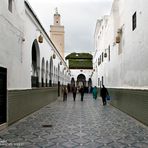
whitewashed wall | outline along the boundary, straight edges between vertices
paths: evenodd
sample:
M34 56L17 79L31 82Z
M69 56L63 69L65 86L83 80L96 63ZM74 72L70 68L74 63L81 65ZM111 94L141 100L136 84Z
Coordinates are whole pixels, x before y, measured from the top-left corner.
M18 1L16 2L18 3L13 5L14 8L12 14L8 9L8 5L7 1L3 0L1 0L0 11L0 66L3 67L7 68L7 72L8 74L7 79L8 77L7 86L8 84L8 89L12 89L13 88L18 89L20 85L25 88L26 79L25 81L22 77L22 76L24 73L23 69L24 65L22 61L23 56L22 52L23 50L22 43L22 39L24 36L24 22L22 18L23 15L24 17L24 5L23 1Z
M55 52L56 56L56 57L55 61L53 58L53 67L55 66L57 70L58 68L58 64L62 61L62 65L60 67L60 71L61 71L67 66L64 61L54 47L36 20L27 7L25 7L24 0L16 0L14 1L12 13L8 10L8 5L7 1L3 0L1 1L0 10L0 62L0 66L3 67L7 68L7 76L8 90L21 89L27 89L31 88L31 75L32 67L31 69L32 59L32 45L34 40L37 39L40 34L39 30L41 31L44 38L44 42L42 44L38 43L40 51L40 66L41 68L42 57L44 57L45 61L45 68L46 66L46 61L48 61L48 66L50 62L50 58ZM63 83L67 84L70 80L70 76L66 72L64 76L62 72L61 72L60 79L60 80L63 79ZM56 76L58 72L56 70L56 74L54 80L57 85L57 76ZM41 73L40 75L40 82L41 80Z
M107 26L102 32L106 35L101 37L98 41L98 53L95 58L98 58L101 53L110 45L111 54L110 61L108 61L108 56L105 60L99 67L98 65L98 77L100 77L104 76L104 84L109 87L115 88L119 88L148 89L148 61L147 57L148 53L147 47L148 39L148 28L147 30L148 22L148 10L147 8L148 4L146 0L137 0L136 2L133 0L127 1L129 0L115 0L112 9L111 14L109 17L108 21ZM116 33L118 28L122 28L122 36L121 40L120 47L119 46L119 44L114 45ZM137 13L137 27L133 32L132 29L132 16L136 11ZM119 54L119 48L123 51Z

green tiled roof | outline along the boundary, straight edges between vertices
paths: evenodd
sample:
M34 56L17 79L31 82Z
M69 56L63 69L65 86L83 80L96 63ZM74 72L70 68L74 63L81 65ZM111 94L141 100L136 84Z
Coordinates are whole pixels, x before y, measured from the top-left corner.
M88 53L74 53L76 52L72 53L65 57L67 58L64 59L68 60L66 59L92 59L92 55Z
M92 62L92 55L88 53L72 53L68 55L68 57L67 55L65 59L68 60L69 60L69 68L72 69L93 69Z
M92 69L93 68L92 64L92 60L86 59L69 59L69 68L72 69Z

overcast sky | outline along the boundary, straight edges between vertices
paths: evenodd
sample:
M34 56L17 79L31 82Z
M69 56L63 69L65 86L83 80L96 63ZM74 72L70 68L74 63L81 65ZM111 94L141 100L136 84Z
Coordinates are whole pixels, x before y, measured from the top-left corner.
M94 35L95 27L97 20L98 19L99 19L104 15L110 14L111 7L113 0L28 0L31 6L38 17L41 23L47 32L49 33L50 27L53 23L53 16L55 12L55 8L57 7L59 12L61 16L61 24L64 25L65 29L65 51L68 52L75 52L77 51L81 52L94 51Z

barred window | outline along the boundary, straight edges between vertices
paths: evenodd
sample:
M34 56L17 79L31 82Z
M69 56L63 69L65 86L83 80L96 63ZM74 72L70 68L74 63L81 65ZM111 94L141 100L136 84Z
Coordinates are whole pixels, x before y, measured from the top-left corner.
M100 78L98 78L98 86L100 86Z
M12 12L12 8L13 2L12 1L14 0L8 0L8 9L11 13Z
M102 51L102 63L104 60L104 53Z
M137 25L137 16L136 12L135 12L132 17L132 30L134 31L136 29Z

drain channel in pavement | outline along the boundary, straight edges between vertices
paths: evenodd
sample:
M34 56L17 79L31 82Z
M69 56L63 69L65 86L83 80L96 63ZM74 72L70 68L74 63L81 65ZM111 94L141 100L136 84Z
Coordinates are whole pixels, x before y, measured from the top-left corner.
M42 127L54 127L51 125L42 125Z

